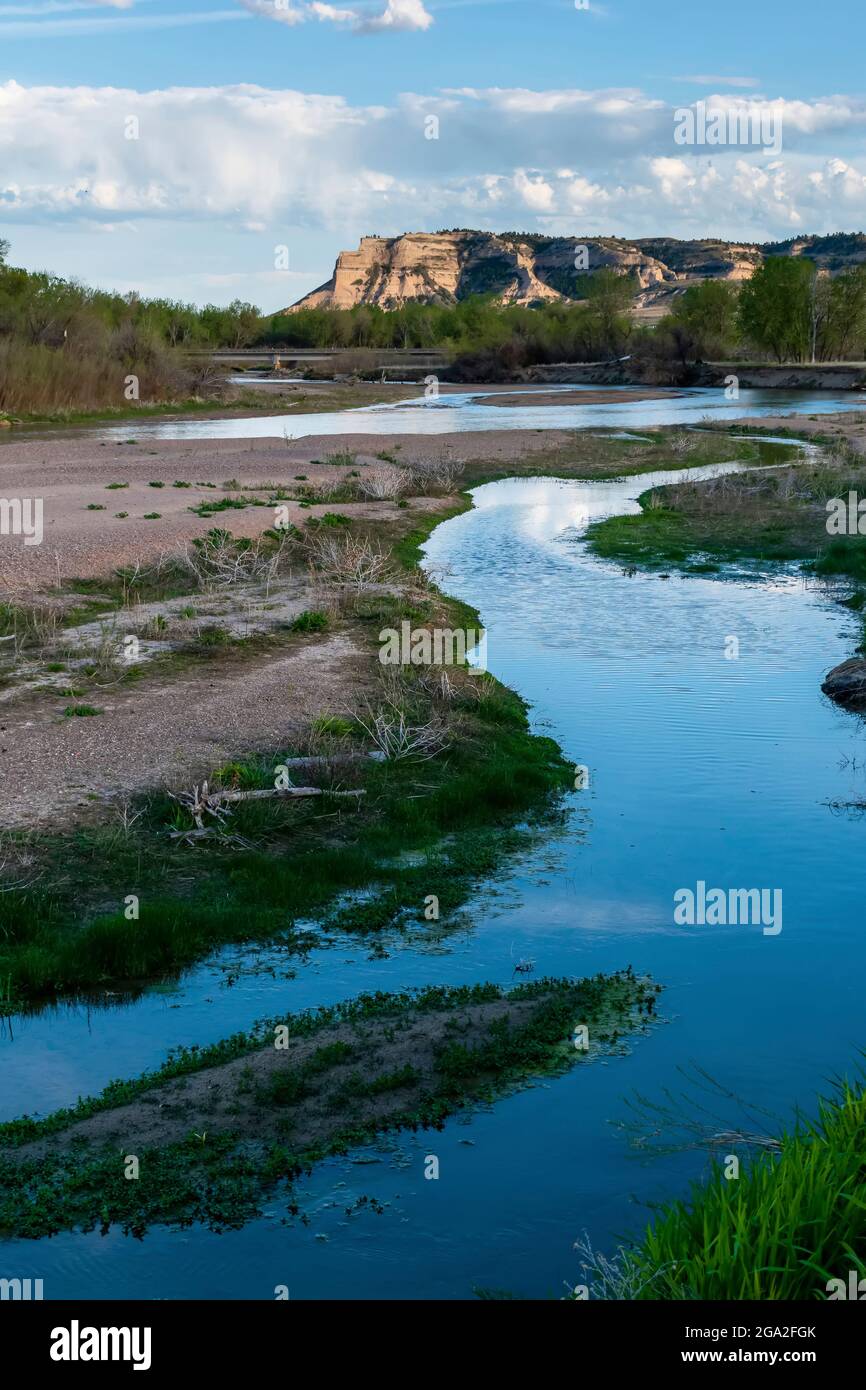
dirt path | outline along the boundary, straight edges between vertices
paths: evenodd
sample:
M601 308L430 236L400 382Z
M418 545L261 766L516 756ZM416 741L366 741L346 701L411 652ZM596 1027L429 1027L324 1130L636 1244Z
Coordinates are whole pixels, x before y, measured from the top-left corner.
M348 635L338 634L325 640L310 639L292 653L266 656L255 662L228 666L215 660L213 670L184 674L167 683L106 693L102 714L92 717L63 717L61 700L50 712L11 710L0 718L0 827L68 822L69 814L91 805L97 810L107 799L121 804L138 792L198 780L226 759L258 750L276 750L289 743L312 714L352 707L370 664Z

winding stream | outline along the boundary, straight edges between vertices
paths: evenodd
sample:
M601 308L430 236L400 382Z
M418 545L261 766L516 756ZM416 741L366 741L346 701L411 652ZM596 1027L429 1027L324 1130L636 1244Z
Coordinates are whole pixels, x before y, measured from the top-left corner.
M518 957L532 957L538 974L587 974L631 964L664 983L663 1025L637 1043L631 1056L576 1069L435 1132L393 1136L346 1159L326 1162L301 1187L310 1225L284 1225L280 1201L239 1233L151 1231L141 1242L114 1231L15 1243L14 1269L45 1280L45 1297L272 1298L275 1284L288 1284L292 1298L468 1297L478 1286L543 1297L580 1277L573 1242L585 1229L603 1250L646 1223L648 1202L684 1191L705 1160L691 1151L640 1164L607 1121L622 1116L631 1091L660 1098L663 1088L684 1089L678 1068L696 1062L726 1086L784 1119L854 1061L863 1031L862 824L832 813L827 803L865 793L866 725L834 708L819 692L822 673L852 651L856 621L800 577L782 573L773 582L630 575L589 555L581 538L590 519L635 510L640 491L685 476L679 471L594 483L532 478L493 483L474 490L475 509L440 525L426 548L427 564L448 567L447 590L479 607L487 628L489 669L532 702L533 723L591 771L588 789L574 793L564 827L472 896L463 928L440 943L391 941L387 959L373 959L358 939L315 946L305 961L272 951L231 951L133 1002L98 1010L71 1004L10 1022L0 1039L0 1115L50 1109L157 1063L175 1043L214 1040L263 1016L347 997L364 989L487 979L508 983ZM725 887L773 887L783 891L784 927L768 937L757 926L680 927L673 924L673 894L700 881ZM384 1210L345 1215L360 1195L378 1198ZM440 1181L423 1180L424 1155L440 1157ZM724 658L729 635L739 638L739 660ZM492 407L500 429L511 411Z

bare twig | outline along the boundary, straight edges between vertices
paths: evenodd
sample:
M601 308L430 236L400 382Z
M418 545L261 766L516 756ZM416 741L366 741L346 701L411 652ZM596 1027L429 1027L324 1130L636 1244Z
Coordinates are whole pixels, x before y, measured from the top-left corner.
M409 723L403 710L393 701L389 701L376 711L368 707L366 719L358 713L354 716L378 750L388 760L396 761L409 758L429 760L449 745L446 726L438 716L434 716L424 724L414 725Z
M365 587L385 582L391 574L391 562L389 554L368 539L345 534L339 536L318 531L308 542L308 549L312 565L333 582L353 588L359 595Z

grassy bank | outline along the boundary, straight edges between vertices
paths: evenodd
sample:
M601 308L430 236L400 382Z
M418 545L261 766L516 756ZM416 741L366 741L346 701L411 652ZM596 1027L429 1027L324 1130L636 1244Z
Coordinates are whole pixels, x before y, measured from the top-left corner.
M693 468L736 461L764 466L785 462L791 452L789 448L758 437L742 439L716 431L696 431L673 427L658 427L623 436L623 430L575 430L565 443L558 441L553 447L534 451L525 458L508 462L506 466L492 466L488 459L468 458L462 480L465 488L504 478L523 477L550 477L605 480L655 471Z
M866 1120L866 1088L861 1082L841 1084L836 1094L820 1103L818 1118L781 1136L779 1153L762 1153L735 1179L725 1177L725 1163L715 1161L707 1181L694 1187L689 1199L666 1204L641 1240L623 1253L612 1281L595 1289L595 1296L629 1299L752 1301L805 1301L828 1298L828 1280L841 1279L847 1287L850 1270L860 1279L866 1275L866 1208L861 1197L866 1166L863 1137Z
M332 383L307 389L287 385L280 391L267 386L257 389L253 382L243 387L232 387L214 379L207 394L176 397L167 391L157 394L155 398L122 404L110 402L90 407L71 405L38 410L0 411L0 440L14 438L15 427L58 426L71 427L115 423L134 423L139 420L180 418L197 415L209 418L241 418L258 415L318 413L355 408L409 398L417 394L416 388L354 382Z
M141 419L182 417L188 415L214 416L229 412L230 403L223 394L174 399L170 397L161 400L140 402L121 406L108 404L92 408L59 407L51 410L28 411L0 416L11 428L22 427L59 425L70 427L93 424L119 422L134 422ZM243 403L251 410L258 404L250 393L250 400Z
M230 822L208 821L209 836L197 839L191 810L165 793L140 796L121 822L89 818L65 832L7 835L3 848L10 885L0 896L0 1009L9 1012L59 993L114 990L182 969L227 942L279 941L292 949L298 923L314 917L328 930L376 933L424 927L426 903L435 898L442 930L474 885L531 840L535 827L557 815L560 798L573 786L573 770L551 740L530 734L524 702L493 679L468 667L383 667L377 660L380 630L408 621L416 626L481 627L476 613L446 598L410 569L405 590L359 593L336 623L370 659L355 691L354 711L322 713L291 744L209 769L210 793L272 791L281 766L306 757L300 781L321 791L317 798L244 799L234 804ZM405 513L402 543L411 553L439 516ZM206 657L217 664L245 658L234 642ZM181 657L160 657L155 674L163 681ZM310 632L288 633L281 641L318 642L316 623ZM392 529L393 561L400 562L400 543Z
M299 802L247 802L236 808L229 837L219 837L191 862L189 847L168 838L170 829L193 829L187 812L165 797L142 804L134 835L98 826L40 841L43 876L33 888L5 892L0 899L0 975L6 1009L59 992L98 989L181 969L223 943L275 939L291 943L296 920L321 917L332 929L370 931L422 920L426 897L435 895L443 918L460 907L476 878L489 874L528 838L516 825L570 785L574 774L551 741L528 734L523 706L509 692L493 692L480 709L464 711L458 736L437 764L356 762L341 767L336 790L363 790L364 798L350 804L329 797L328 770L303 779L324 787L321 799ZM275 769L296 753L292 748L268 758L231 765L210 779L211 790L273 788ZM376 896L338 909L340 895L363 891ZM422 856L418 865L394 864L392 856L402 851ZM138 899L135 921L125 915L129 895ZM353 727L345 743L362 733ZM62 887L42 887L58 879Z
M831 536L827 530L827 501L866 491L866 463L861 456L838 449L822 457L763 474L747 472L698 483L684 482L646 491L640 498L641 514L610 518L589 527L588 544L596 554L624 565L656 569L679 569L686 572L713 572L732 562L758 569L796 560L816 574L845 576L857 583L866 583L866 536Z
M576 981L547 979L505 990L494 984L430 988L416 993L368 995L336 1007L280 1019L207 1048L176 1051L159 1071L128 1082L115 1082L102 1095L40 1120L22 1119L0 1126L0 1234L31 1239L68 1229L118 1225L139 1235L155 1221L182 1224L201 1220L216 1229L236 1227L260 1213L262 1196L328 1155L348 1151L388 1130L440 1127L450 1114L471 1104L492 1099L535 1076L561 1072L580 1061L627 1049L629 1039L650 1024L660 987L628 971ZM589 1049L577 1049L573 1035L579 1025L589 1029ZM289 1187L286 1210L297 1212Z

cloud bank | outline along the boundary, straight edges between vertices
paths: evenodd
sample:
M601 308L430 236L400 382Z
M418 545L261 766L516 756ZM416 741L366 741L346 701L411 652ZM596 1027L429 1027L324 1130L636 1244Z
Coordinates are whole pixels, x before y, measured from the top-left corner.
M0 85L0 230L19 222L116 221L154 218L263 227L279 224L328 230L354 241L358 235L461 225L588 234L722 236L754 240L866 225L866 161L858 154L866 125L866 99L841 96L775 103L783 119L782 152L771 157L760 148L677 145L674 108L635 89L465 89L405 95L389 105L352 105L343 98L247 85L140 92L110 88L25 87L12 81ZM751 95L707 95L708 111L759 110L760 99ZM393 0L383 16L405 7Z

